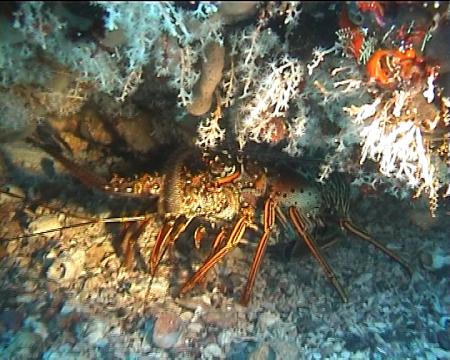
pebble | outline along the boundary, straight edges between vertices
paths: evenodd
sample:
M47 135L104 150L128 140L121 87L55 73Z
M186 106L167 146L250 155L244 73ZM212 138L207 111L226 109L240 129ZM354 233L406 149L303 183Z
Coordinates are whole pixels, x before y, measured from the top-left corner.
M44 341L48 338L49 334L47 328L47 326L42 322L37 320L36 317L28 317L25 321L25 326L26 326L32 329L34 333L38 334Z
M205 359L211 359L215 358L224 359L225 357L225 355L221 348L216 344L214 343L210 343L203 349L202 354Z
M80 276L84 268L86 257L84 250L80 249L74 252L74 253L66 255L56 259L52 264L47 271L47 278L50 280L66 283L72 282Z
M61 315L66 315L76 310L76 308L71 304L67 302L62 306L62 307L60 311Z
M182 321L178 315L172 312L163 312L158 315L154 325L153 332L153 343L157 346L163 349L169 349L175 346L180 338L181 332Z
M340 353L342 350L342 344L340 343L335 343L333 346L333 351L336 353Z
M187 328L188 328L188 330L196 334L200 333L202 330L203 329L203 325L200 323L196 322L194 323L190 323Z
M438 332L437 335L438 342L440 347L445 350L450 351L450 327L449 329L441 331Z
M259 316L258 321L258 329L263 332L271 327L275 324L280 321L280 316L269 311L266 311Z
M25 294L23 295L18 295L16 298L16 302L19 303L30 303L36 300L36 296L32 294Z
M249 360L251 354L255 349L258 345L253 341L242 341L238 342L232 342L230 348L230 349L227 354L227 359L232 360Z
M2 352L2 358L7 359L25 359L29 360L40 359L43 348L43 340L39 335L27 330L22 330L16 333L11 342Z
M85 329L84 334L84 339L90 344L95 346L102 347L106 346L108 342L105 338L108 331L108 327L103 321L99 320L95 320L88 323Z
M207 310L203 315L202 313L202 318L204 322L211 325L215 325L221 328L228 328L232 327L236 324L237 320L236 314L233 312L226 312L221 310L215 309L213 310Z
M180 319L185 322L187 322L191 321L191 318L192 320L194 314L193 313L189 311L186 311L180 314Z
M217 338L218 344L223 347L229 346L235 337L236 339L236 337L233 331L228 330L224 330L220 332Z
M0 324L9 330L15 331L19 330L24 319L24 313L20 311L16 310L11 310L7 309L9 310L3 310L0 314Z
M256 349L255 351L250 354L249 359L250 360L274 360L276 359L276 355L274 350L266 343L261 343Z
M105 256L108 250L108 247L104 246L102 245L104 244L96 244L89 248L86 253L86 267L89 268L93 268L99 266L101 262Z
M52 214L50 215L44 215L33 221L28 225L28 229L31 234L34 234L54 230L56 230L45 234L42 235L49 237L55 234L56 231L59 231L59 229L62 225L58 214Z

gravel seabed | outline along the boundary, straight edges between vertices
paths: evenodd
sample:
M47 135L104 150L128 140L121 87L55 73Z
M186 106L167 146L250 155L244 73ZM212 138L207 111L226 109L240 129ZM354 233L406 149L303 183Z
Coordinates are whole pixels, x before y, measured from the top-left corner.
M198 266L201 257L196 250L185 251L188 245L178 246L161 266L149 289L150 276L138 264L146 262L161 221L155 217L139 240L140 255L135 270L125 270L114 251L113 241L121 232L120 226L97 224L69 229L48 235L0 242L0 358L9 359L354 359L450 359L450 266L445 264L450 256L450 218L443 209L436 220L429 219L427 211L415 205L378 194L378 198L358 198L353 207L356 222L407 260L413 270L412 278L397 264L369 245L349 235L340 235L337 243L323 252L349 295L349 303L343 303L311 255L280 261L270 252L266 255L256 282L251 303L248 307L238 305L254 248L252 236L248 236L248 242L228 256L211 274L205 288L198 287L181 299L171 296L190 273L188 268ZM0 195L1 237L11 237L29 229L40 230L63 223L63 217L39 206L23 207L23 202ZM62 196L65 210L87 213L86 204L95 210L95 215L108 215L109 208L87 189ZM42 186L34 177L14 174L9 177L10 191L30 193L30 188ZM78 195L76 206L69 198Z

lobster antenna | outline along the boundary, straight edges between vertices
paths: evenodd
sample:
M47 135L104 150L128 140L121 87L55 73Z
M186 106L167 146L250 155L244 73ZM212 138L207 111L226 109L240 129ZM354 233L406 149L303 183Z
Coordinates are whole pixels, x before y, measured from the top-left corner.
M9 241L31 237L42 235L54 232L93 224L102 223L122 223L142 221L148 217L144 215L140 215L142 216L107 218L99 218L88 221L60 227L55 228L29 234L23 234L18 236L6 238L0 238L4 241Z
M24 196L12 193L6 190L0 189L0 193L9 196L13 198L19 199L25 202L25 203L30 202L36 202L40 207L53 211L63 213L69 216L76 218L88 220L94 220L95 218L80 214L79 214L72 212L63 211L61 207L54 206L48 205L43 203L43 201L39 199L35 200L29 200Z
M39 206L52 211L62 213L67 216L84 220L88 220L87 221L74 224L46 230L29 234L23 234L18 236L6 238L0 238L4 241L9 241L46 234L51 232L60 231L68 229L73 228L99 223L120 223L135 222L144 220L148 217L144 215L128 217L119 217L101 218L97 218L70 212L64 211L59 207L49 205L40 203L40 201L36 200ZM17 199L24 201L25 203L29 201L25 196L18 195L2 189L0 189L0 193L11 197Z

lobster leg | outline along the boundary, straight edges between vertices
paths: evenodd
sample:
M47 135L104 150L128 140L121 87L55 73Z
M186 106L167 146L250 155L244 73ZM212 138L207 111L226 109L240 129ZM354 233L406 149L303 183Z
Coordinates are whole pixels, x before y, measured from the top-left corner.
M340 222L342 227L351 233L373 245L395 261L399 263L406 271L411 278L412 274L412 271L410 267L405 260L404 260L398 255L389 249L379 242L374 239L367 233L363 230L356 226L354 223L347 219L342 219Z
M239 243L246 229L252 224L253 214L253 210L250 212L248 207L242 216L235 224L227 241L223 247L208 258L202 266L197 271L192 277L191 279L187 281L180 291L180 295L184 294L191 290L195 285L197 283L202 280L209 270L213 267L228 253L236 247Z
M193 218L187 220L183 217L180 216L174 220L165 223L159 232L154 246L151 253L150 262L149 266L151 275L154 276L156 272L157 268L165 253L168 248L177 240L180 235L187 227Z
M220 231L219 232L216 236L213 242L209 258L213 256L216 252L219 247L222 243L225 238L226 234L226 232L225 227L221 227ZM206 272L203 277L199 278L198 282L200 286L204 286L204 284L206 280Z
M336 289L344 302L348 302L348 299L345 291L338 281L336 276L328 263L321 253L319 248L313 239L306 230L305 224L300 215L297 209L292 205L289 209L289 217L295 229L300 237L304 240L311 252L325 272L329 280L333 285Z
M129 225L127 224L124 233L122 237L121 246L122 253L124 258L124 264L127 269L131 270L133 266L134 255L136 248L136 244L137 240L142 233L150 222L150 218L148 218L143 221L139 223L134 223Z
M219 232L215 238L212 245L212 248L210 256L212 256L216 251L222 243L225 238L226 233L225 231L225 227L221 227L220 231Z
M270 236L273 226L275 222L275 213L276 203L270 196L266 201L264 207L264 227L263 234L259 241L254 257L250 270L246 286L244 291L241 297L240 303L244 306L248 304L255 281L257 273L260 267L261 261L264 255L267 245L268 240Z

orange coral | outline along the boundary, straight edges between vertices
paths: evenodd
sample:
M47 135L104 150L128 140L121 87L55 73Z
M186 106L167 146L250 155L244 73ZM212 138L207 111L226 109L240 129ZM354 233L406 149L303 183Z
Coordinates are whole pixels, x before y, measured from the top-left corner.
M399 74L403 80L411 80L414 75L417 74L422 75L422 70L420 66L423 62L423 59L417 55L414 49L409 49L403 52L399 50L393 50L379 49L372 55L367 64L367 69L370 79L376 81L379 85L388 86L394 84L396 75Z

